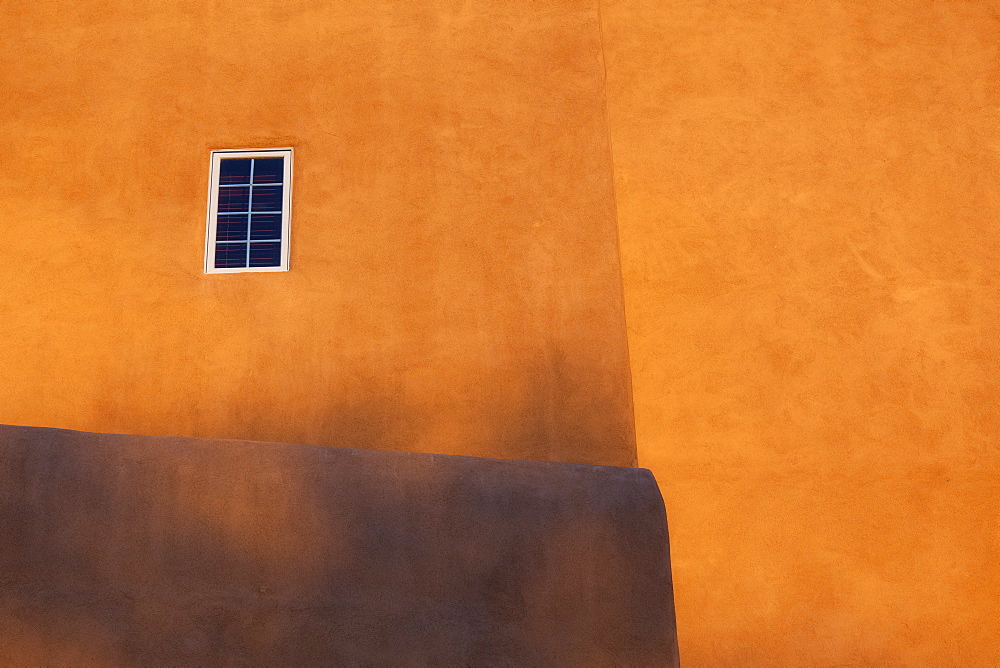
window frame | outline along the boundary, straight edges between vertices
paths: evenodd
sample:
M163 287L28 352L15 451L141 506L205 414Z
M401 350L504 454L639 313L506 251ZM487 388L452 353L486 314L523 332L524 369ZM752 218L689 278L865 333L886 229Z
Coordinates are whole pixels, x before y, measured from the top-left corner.
M289 271L291 202L292 196L293 150L291 147L267 149L223 149L211 151L209 189L204 268L206 274L233 273L278 272ZM222 158L273 158L284 157L283 178L280 263L278 266L259 267L237 267L215 268L215 263L220 171Z

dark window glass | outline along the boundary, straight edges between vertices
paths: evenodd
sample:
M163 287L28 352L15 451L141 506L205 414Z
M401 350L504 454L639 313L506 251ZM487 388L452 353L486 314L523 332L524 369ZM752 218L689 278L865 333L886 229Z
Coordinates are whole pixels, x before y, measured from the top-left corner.
M281 238L281 214L253 214L251 223L250 236L250 240L277 239Z
M248 204L250 189L249 187L225 187L219 189L218 208L218 213L233 212L246 212L248 209ZM254 194L256 199L256 192Z
M215 260L215 268L233 268L246 267L246 263L247 243L219 243L216 245Z
M283 166L284 158L280 157L278 158L260 158L254 159L253 180L253 184L279 183L283 183Z
M283 186L253 186L252 203L252 211L281 211L282 207L282 194ZM220 193L220 208L221 206L221 191Z
M219 159L218 187L216 193L214 266L218 269L232 269L281 267L283 255L282 223L288 212L284 210L284 181L285 157L242 157L237 153Z
M219 184L250 184L251 159L221 159Z
M217 241L239 241L246 240L247 236L247 221L248 215L219 215L217 221Z
M260 242L250 244L250 267L268 267L280 265L280 254L281 242Z

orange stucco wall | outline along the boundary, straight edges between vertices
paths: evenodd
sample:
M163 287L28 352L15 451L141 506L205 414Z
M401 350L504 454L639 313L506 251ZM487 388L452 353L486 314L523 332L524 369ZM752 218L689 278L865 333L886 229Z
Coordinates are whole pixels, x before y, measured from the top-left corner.
M597 2L451 2L220 0L142 3L123 0L52 3L4 0L0 30L0 164L0 422L116 432L253 439L624 465L636 461L614 208ZM290 268L288 273L204 275L205 212L210 149L285 146L296 149Z
M687 666L1000 666L1000 454L1000 180L1000 19L997 2L605 0L603 10L616 185L640 464L654 469L670 514L681 661Z
M636 461L621 285L629 328L639 463L655 471L669 509L681 655L685 665L1000 665L1000 526L996 401L1000 387L1000 188L1000 21L993 1L804 2L686 0L351 2L46 3L4 0L0 55L0 421L103 431L239 438L614 464ZM209 150L290 145L297 150L290 273L205 276L201 271ZM621 275L615 231L615 200L621 236Z

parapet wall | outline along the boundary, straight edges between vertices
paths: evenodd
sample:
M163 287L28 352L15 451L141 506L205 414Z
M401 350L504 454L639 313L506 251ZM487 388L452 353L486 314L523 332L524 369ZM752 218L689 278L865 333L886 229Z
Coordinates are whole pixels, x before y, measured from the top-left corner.
M660 492L648 470L225 440L110 435L30 427L0 426L0 663L27 664L479 665L668 666L678 663L666 523Z

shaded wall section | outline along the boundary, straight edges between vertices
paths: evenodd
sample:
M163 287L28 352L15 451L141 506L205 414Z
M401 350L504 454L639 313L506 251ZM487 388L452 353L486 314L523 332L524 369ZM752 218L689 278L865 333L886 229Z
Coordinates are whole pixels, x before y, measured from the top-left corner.
M0 53L0 248L0 421L103 431L253 439L621 465L634 465L635 452L597 7L594 1L447 2L222 0L137 5L125 0L57 4L4 0ZM295 149L290 268L288 273L205 275L202 268L210 149L289 146Z
M402 665L677 666L666 520L656 481L646 470L252 442L106 435L51 429L2 426L0 434L0 661L18 665Z
M996 2L833 2L607 0L602 3L640 464L654 470L671 514L681 655L690 666L784 666L847 665L980 666L1000 664L1000 476L1000 411L1000 39Z

